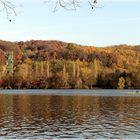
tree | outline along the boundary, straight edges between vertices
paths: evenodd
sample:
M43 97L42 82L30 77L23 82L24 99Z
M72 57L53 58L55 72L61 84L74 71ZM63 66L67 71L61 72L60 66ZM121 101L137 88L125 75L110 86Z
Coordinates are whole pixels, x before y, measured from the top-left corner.
M73 64L72 70L73 68L72 78L75 78L76 74L76 65L74 61Z
M55 5L53 10L54 12L57 11L58 7L61 7L65 9L66 10L75 10L80 7L81 7L81 1L79 0L55 0ZM11 22L11 14L17 15L16 10L15 10L17 6L10 1L12 0L0 0L0 8L1 8L0 12L4 11L5 12L7 17L10 22ZM97 8L97 0L90 0L88 1L91 7L91 9ZM43 1L46 3L48 3L48 1Z
M91 69L85 66L82 68L81 69L81 74L82 84L82 88L90 88L88 87L92 88L93 79L92 81L91 78L91 71L92 73Z
M78 59L76 62L76 78L79 78L80 74L80 64L78 63L80 63Z
M58 7L61 7L65 9L66 10L75 10L80 7L81 7L81 5L82 1L78 0L55 0L55 6L53 12L54 10L54 12L58 10ZM97 8L96 4L97 6L97 0L90 0L88 1L91 7L91 9Z
M15 12L16 5L15 5L11 2L7 0L0 0L0 5L1 11L0 9L1 13L3 10L5 12L7 17L10 22L11 22L10 14L11 15L12 14L16 15L16 10Z
M47 68L46 73L47 79L50 75L50 69L49 62L47 62L46 66L47 64Z
M98 66L97 61L98 60L94 59L94 76L97 81L98 75Z
M63 82L63 88L67 88L68 86L68 74L66 70L66 65L64 63L63 70L62 80Z
M40 63L40 69L41 77L44 73L44 62L42 60Z
M121 89L125 88L125 80L122 76L121 78L120 76L118 84L118 89Z
M93 86L97 84L98 74L98 64L96 59L94 59L94 61L92 65L91 73L88 81L89 81L90 85L90 88L94 87Z

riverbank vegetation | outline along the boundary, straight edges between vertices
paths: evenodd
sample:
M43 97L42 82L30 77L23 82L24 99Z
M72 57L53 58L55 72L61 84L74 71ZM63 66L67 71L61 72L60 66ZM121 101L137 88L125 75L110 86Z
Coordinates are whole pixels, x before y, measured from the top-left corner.
M18 42L14 43L5 41L0 41L0 88L12 88L23 89L30 88L34 89L43 88L65 88L63 89L71 88L76 89L109 88L120 88L118 89L127 88L140 88L140 76L139 72L140 68L140 46L134 46L122 45L106 47L102 48L98 48L94 46L82 46L77 44L71 43L67 43L59 41L48 41L32 40L30 41L22 42ZM12 51L14 56L13 60L14 64L12 76L7 73L7 59L6 55L5 55L7 51Z

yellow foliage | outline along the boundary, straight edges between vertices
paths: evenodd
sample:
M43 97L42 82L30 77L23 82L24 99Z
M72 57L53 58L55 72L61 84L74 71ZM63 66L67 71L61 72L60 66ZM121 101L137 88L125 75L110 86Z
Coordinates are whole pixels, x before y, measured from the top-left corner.
M121 78L120 76L118 84L118 89L124 89L125 87L125 80L122 76Z

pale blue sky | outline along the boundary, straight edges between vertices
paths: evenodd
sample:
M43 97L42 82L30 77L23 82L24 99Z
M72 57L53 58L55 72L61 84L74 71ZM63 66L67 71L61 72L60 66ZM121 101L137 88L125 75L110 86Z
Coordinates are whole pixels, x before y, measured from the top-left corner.
M12 16L12 22L10 23L6 18L4 12L0 13L0 39L5 40L15 41L24 40L38 39L43 40L60 40L68 42L73 42L85 45L105 46L115 44L140 44L140 0L114 0L110 1L104 0L100 0L98 6L103 6L102 8L98 8L92 11L90 7L86 0L83 2L82 7L74 11L66 11L63 9L59 8L57 12L53 13L52 11L54 6L52 2L44 4L42 0L19 0L15 0L15 3L18 5L22 4L22 7L17 8L18 15L16 17Z

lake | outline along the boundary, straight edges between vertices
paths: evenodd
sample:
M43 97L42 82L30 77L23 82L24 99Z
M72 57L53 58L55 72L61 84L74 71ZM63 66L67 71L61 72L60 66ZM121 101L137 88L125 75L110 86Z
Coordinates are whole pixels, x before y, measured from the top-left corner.
M57 138L86 138L90 139L99 138L131 138L129 139L140 138L140 94L133 90L0 90L0 138L30 138L34 139L44 138L48 139Z

